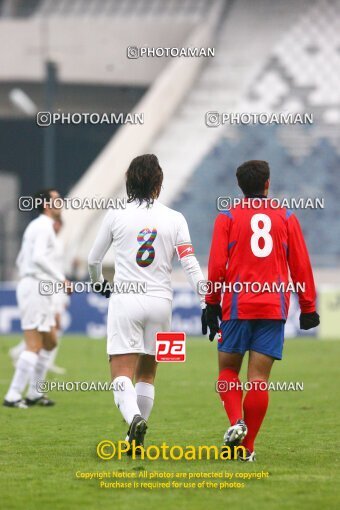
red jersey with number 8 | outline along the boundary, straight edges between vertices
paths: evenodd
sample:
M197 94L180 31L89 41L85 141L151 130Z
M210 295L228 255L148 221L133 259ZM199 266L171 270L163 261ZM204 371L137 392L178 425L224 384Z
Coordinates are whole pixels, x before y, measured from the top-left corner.
M269 199L263 198L261 202L246 198L240 205L218 215L215 222L208 266L208 280L212 282L212 292L206 296L206 303L217 304L221 299L221 292L224 292L223 299L222 316L223 320L238 319L287 319L290 296L289 288L293 285L297 290L302 314L312 312L316 309L316 295L313 274L307 249L299 222L294 214L284 207L273 207Z

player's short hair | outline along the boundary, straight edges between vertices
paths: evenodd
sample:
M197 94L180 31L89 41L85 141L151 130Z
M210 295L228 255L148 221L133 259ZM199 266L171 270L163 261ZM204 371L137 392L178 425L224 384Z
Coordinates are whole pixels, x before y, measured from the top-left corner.
M270 175L270 170L269 165L266 161L258 160L251 160L245 162L237 168L236 175L239 186L245 195L254 194L263 194L265 187L265 182L269 179Z
M159 164L158 159L154 154L143 154L145 155L138 156L132 160L126 173L126 187L128 198L128 203L138 199L140 205L144 200L149 207L160 194L163 178L163 171Z
M50 200L52 191L53 192L57 192L58 191L54 188L48 188L38 191L34 196L35 201L34 203L36 204L35 208L39 213L43 213L46 207L45 206L45 202L47 202ZM35 199L39 199L39 198L42 200L41 203L37 203L39 202Z

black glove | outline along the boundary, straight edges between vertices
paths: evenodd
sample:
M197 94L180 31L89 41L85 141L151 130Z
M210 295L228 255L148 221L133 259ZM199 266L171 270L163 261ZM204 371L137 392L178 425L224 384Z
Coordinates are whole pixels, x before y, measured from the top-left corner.
M210 332L209 335L209 341L213 341L216 334L218 333L220 329L219 320L222 320L222 311L220 303L215 305L207 304L207 306L205 310L206 314L206 322Z
M112 289L108 281L106 280L105 280L101 283L102 282L98 282L91 284L92 288L94 292L99 293L107 298L110 298L112 291Z
M317 312L312 312L310 313L301 313L300 316L300 329L304 330L308 330L316 327L320 324L320 320L319 315Z
M202 334L205 335L206 335L208 331L207 326L206 309L205 307L204 309L202 309L201 319L202 329Z

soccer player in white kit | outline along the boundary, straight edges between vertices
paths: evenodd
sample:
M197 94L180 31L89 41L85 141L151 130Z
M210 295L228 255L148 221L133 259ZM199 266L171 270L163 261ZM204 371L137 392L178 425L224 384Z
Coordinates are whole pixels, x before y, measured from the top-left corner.
M171 331L172 295L171 278L172 264L176 251L185 272L193 288L200 298L202 310L205 308L204 296L198 293L198 282L204 278L192 247L187 222L182 214L163 205L157 200L160 193L163 179L163 172L155 155L146 154L133 159L126 173L126 185L128 200L126 209L112 209L106 215L88 258L91 281L96 290L109 297L110 291L102 273L102 260L112 244L115 251L115 283L130 282L146 282L147 288L146 293L134 294L112 293L109 304L107 327L107 352L109 356L113 386L114 401L129 427L127 440L137 446L143 445L148 420L153 406L155 390L154 386L157 364L155 357L156 332Z
M38 193L35 198L40 202L37 207L40 212L39 217L30 222L24 233L20 252L17 259L19 270L20 279L17 289L17 297L21 318L21 326L23 330L26 344L26 349L20 354L11 383L3 404L8 407L26 408L30 405L37 404L46 406L54 403L37 391L36 383L45 379L46 374L50 360L50 352L56 347L56 336L53 330L55 323L53 300L52 294L42 294L41 281L58 281L63 282L66 290L69 294L71 290L70 283L51 260L56 246L56 235L53 227L54 221L60 217L61 209L56 207L53 201L60 196L56 190L49 189ZM23 392L29 383L27 398L23 400Z
M49 353L50 360L49 365L49 371L58 374L64 374L66 370L63 368L55 365L56 354L60 346L60 338L62 335L62 317L67 307L69 306L70 300L69 296L64 292L56 292L52 297L54 309L55 323L55 334L57 335L58 343L56 347ZM62 219L60 217L54 221L53 226L57 236L53 252L51 255L52 259L59 271L63 273L65 264L64 262L65 258L63 245L58 236L62 226ZM23 338L17 345L9 349L9 354L13 362L14 367L15 367L20 355L26 349L26 343ZM20 257L17 262L20 266Z

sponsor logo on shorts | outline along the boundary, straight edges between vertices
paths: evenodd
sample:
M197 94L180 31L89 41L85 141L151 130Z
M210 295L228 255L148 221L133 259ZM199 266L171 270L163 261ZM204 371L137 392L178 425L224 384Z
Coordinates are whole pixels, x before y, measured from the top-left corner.
M156 335L156 362L184 362L186 358L186 334L183 332L157 332Z

